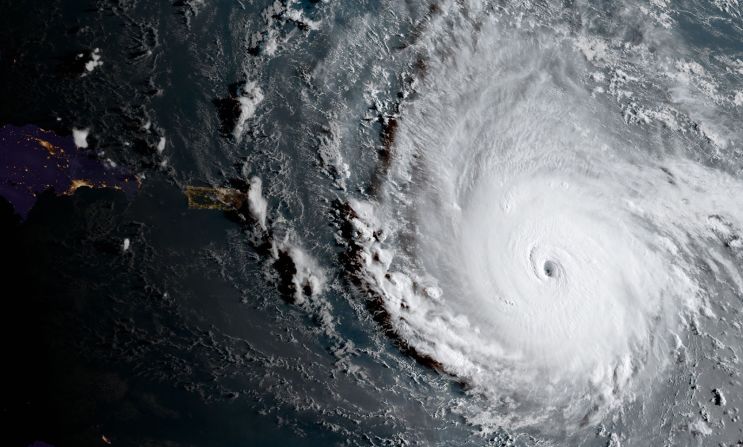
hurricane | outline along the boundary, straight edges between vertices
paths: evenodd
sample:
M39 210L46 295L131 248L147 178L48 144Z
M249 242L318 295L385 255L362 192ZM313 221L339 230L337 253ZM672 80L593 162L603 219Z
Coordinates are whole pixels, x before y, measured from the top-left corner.
M137 1L11 0L4 5L0 38L0 238L3 296L2 345L9 385L4 391L5 445L49 447L100 445L127 446L614 447L743 446L743 4L741 0L222 0Z
M479 2L465 2L429 16L430 38L421 47L419 74L410 101L395 118L389 142L390 159L379 169L380 185L372 200L352 200L364 282L380 299L390 327L404 345L465 385L472 400L461 409L468 421L488 427L533 430L543 434L574 433L653 393L677 362L683 338L699 316L709 311L710 292L719 280L741 285L739 267L743 183L736 175L693 153L690 133L668 124L654 125L662 111L693 115L704 105L677 77L657 73L669 62L651 46L674 39L673 33L647 29L643 60L621 46L616 50L590 34L560 27L549 20L531 23L520 15L488 15ZM638 89L611 96L612 84L632 78ZM715 280L709 277L710 263L717 266ZM647 90L666 90L661 100ZM632 98L631 105L621 108L622 98ZM602 51L601 61L588 48Z

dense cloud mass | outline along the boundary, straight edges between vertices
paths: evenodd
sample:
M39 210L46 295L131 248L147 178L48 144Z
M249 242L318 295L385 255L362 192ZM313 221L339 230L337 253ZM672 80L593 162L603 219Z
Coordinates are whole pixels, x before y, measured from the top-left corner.
M720 231L734 239L743 225L743 183L736 175L739 158L715 167L714 159L695 150L715 150L729 155L741 139L735 128L725 126L724 107L690 85L703 70L670 58L686 51L676 35L662 23L629 23L609 36L598 35L591 27L576 31L550 18L550 10L494 13L477 1L432 14L420 46L426 68L415 87L417 97L401 110L397 122L392 161L384 171L380 192L368 203L353 202L365 256L362 276L381 297L395 332L416 351L468 385L476 404L462 408L469 421L488 427L526 428L547 434L575 432L580 426L592 425L629 402L646 397L673 367L683 340L700 314L706 313L719 281L740 285L739 249L721 244ZM702 110L712 119L698 123L700 146L676 117L692 120ZM616 40L635 26L643 26L646 39L633 45ZM710 263L715 265L716 278L708 277ZM640 6L624 5L628 16ZM722 138L704 134L711 127ZM369 235L385 234L385 241Z

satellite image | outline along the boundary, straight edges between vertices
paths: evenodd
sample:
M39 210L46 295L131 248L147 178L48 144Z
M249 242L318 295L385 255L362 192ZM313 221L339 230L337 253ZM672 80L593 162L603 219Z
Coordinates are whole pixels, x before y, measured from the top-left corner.
M3 447L489 446L494 447L743 447L743 1L721 0L0 0L0 267Z

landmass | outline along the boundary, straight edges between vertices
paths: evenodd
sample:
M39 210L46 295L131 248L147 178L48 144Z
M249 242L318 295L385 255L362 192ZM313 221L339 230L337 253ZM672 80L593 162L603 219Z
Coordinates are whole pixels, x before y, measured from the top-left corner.
M39 194L47 190L51 190L60 195L71 195L80 187L100 188L112 188L121 190L131 197L138 189L140 184L138 178L112 162L104 163L89 150L75 144L73 136L61 136L33 125L18 127L11 125L0 126L0 196L4 197L24 220L35 204Z
M227 211L240 209L247 198L246 194L236 189L219 187L186 186L184 193L188 201L189 208L196 209L206 209L223 210Z

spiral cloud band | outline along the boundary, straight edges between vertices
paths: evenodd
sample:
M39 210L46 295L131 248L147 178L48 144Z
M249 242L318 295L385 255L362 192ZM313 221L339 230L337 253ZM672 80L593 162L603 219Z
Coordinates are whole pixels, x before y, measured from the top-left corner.
M593 69L569 39L558 38L560 33L516 31L489 19L474 20L444 15L427 44L427 68L415 88L419 95L402 110L393 146L394 159L384 174L383 187L374 201L352 203L357 244L363 248L362 277L380 298L393 330L403 342L466 384L480 405L463 411L472 423L513 428L540 427L539 431L568 430L591 423L652 388L673 361L681 336L708 306L707 279L701 273L710 262L721 267L719 279L740 285L740 272L735 261L741 248L719 243L736 235L743 224L743 183L730 174L684 154L685 135L630 122L611 100L600 96L583 84Z

